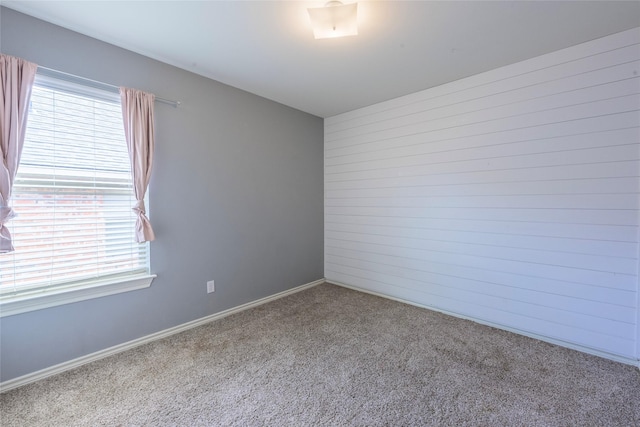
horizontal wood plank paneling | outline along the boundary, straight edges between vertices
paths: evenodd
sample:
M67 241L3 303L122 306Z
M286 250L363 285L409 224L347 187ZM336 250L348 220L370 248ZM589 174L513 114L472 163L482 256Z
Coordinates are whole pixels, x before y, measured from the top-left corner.
M634 29L448 84L325 119L325 278L442 310L626 358L638 359L638 282L640 214L640 29Z

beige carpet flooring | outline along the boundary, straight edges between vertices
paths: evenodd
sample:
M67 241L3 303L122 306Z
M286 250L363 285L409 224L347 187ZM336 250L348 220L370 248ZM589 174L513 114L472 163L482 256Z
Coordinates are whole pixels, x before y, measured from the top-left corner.
M324 284L279 300L0 395L1 426L442 426L640 426L640 373L639 369L419 308L330 285Z

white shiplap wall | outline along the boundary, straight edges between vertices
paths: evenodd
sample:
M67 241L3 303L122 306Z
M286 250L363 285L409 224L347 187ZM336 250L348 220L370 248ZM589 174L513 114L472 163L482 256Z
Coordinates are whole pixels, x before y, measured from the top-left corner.
M638 272L640 180L640 29L634 29L420 92L325 119L325 275L328 280L387 295L541 337L630 360L639 360Z

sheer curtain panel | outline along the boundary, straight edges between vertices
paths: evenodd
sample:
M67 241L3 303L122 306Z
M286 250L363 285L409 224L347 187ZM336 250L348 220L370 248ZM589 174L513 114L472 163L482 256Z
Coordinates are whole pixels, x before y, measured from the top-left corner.
M155 95L138 90L121 87L120 91L125 134L131 165L131 171L133 180L136 202L133 209L137 216L135 234L137 242L153 241L155 237L152 227L147 217L144 202L144 198L151 174L154 149L154 105Z
M20 160L26 128L31 92L37 69L37 65L20 58L0 54L0 157L2 161L0 165L0 254L14 251L11 239L11 235L5 224L15 215L9 204L13 184Z

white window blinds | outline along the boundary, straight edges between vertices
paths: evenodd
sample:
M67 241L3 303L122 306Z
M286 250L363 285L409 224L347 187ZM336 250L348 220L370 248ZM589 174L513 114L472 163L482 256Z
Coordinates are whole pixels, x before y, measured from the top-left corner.
M119 95L38 75L33 90L24 147L12 195L12 206L17 215L8 225L13 237L14 252L0 255L0 295L44 292L110 278L148 273L149 244L134 243L135 215L131 208L134 203L130 166L123 128Z

